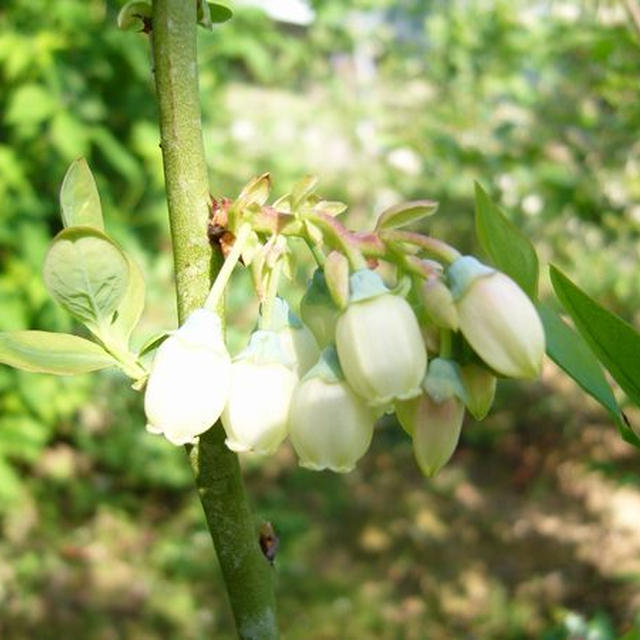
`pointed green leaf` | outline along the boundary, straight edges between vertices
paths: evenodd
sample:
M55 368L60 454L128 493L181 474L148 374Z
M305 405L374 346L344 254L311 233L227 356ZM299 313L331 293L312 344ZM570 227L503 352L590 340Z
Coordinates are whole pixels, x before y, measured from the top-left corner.
M313 208L315 212L324 214L329 215L333 217L337 216L344 212L347 208L347 204L337 201L329 201L321 200L315 204Z
M116 316L111 329L111 335L119 339L123 346L128 346L130 336L140 320L141 315L144 308L145 298L145 283L143 274L140 268L135 261L125 254L127 260L129 271L129 276L126 290L124 295L116 310Z
M45 284L50 294L60 305L85 324L94 333L101 335L112 322L114 313L122 300L127 289L129 276L129 265L123 252L103 233L90 227L72 227L64 230L55 237L45 259L43 270Z
M640 333L618 316L607 310L592 299L556 268L551 265L550 272L553 288L560 301L571 317L577 329L598 358L623 390L636 405L640 406Z
M237 200L242 203L243 206L248 206L252 204L264 205L269 195L271 187L271 180L270 175L268 172L256 177L244 186Z
M482 247L490 257L497 268L509 276L535 301L537 295L539 268L538 260L534 247L527 237L509 220L498 206L494 204L482 187L476 182L475 187L475 212L476 232L480 243Z
M318 176L308 175L305 176L294 185L291 193L292 209L296 209L301 204L313 193L318 183Z
M387 209L379 216L376 226L376 230L391 229L405 226L418 221L435 213L438 206L437 202L429 200L418 200L398 204Z
M27 371L63 375L81 374L116 365L116 360L98 344L74 335L39 331L0 332L0 362L7 365Z
M609 385L606 379L601 365L581 335L561 319L557 312L545 303L538 303L537 308L544 326L547 346L547 353L552 360L587 393L603 406L610 414L624 439L636 446L640 446L640 440L628 426Z
M78 226L88 226L103 231L104 227L100 199L93 175L85 159L80 158L71 163L64 177L59 196L63 223L65 227Z
M212 23L222 23L227 21L231 19L233 15L232 9L224 4L216 2L209 2L209 6L211 17Z

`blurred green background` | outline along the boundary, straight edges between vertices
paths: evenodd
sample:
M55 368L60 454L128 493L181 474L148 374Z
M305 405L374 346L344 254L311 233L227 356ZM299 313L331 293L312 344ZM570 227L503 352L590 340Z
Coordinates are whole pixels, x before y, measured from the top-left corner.
M633 323L640 323L639 233L640 229L640 102L638 98L640 40L622 2L525 0L314 0L310 5L280 0L266 3L272 14L238 1L233 21L200 36L200 76L205 138L213 194L233 196L252 175L271 170L278 196L306 172L320 175L322 195L350 203L348 223L365 228L386 205L424 196L440 200L440 212L425 228L468 251L478 251L473 235L473 179L481 182L534 241L544 263L553 260L592 295ZM288 445L267 461L244 460L257 518L272 520L282 540L275 566L284 639L640 639L640 485L637 452L622 442L604 414L549 362L540 382L501 385L493 414L481 425L467 418L461 444L451 463L432 482L421 477L413 461L409 439L391 424L381 424L368 455L355 473L342 476L300 470ZM183 450L144 432L140 398L117 373L65 379L22 373L0 367L0 637L4 640L75 638L83 640L234 638L222 584ZM32 328L66 331L78 329L47 297L39 273L49 239L60 227L56 192L70 160L85 154L97 178L109 232L138 260L148 277L147 304L139 338L175 324L174 296L155 102L146 37L116 30L117 0L5 0L0 7L0 330ZM240 273L231 300L234 347L242 345L255 311L245 277ZM628 407L629 419L640 425L640 413Z

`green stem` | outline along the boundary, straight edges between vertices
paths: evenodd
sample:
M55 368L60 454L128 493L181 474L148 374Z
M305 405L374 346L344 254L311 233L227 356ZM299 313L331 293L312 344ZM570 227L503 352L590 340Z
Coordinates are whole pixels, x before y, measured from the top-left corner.
M450 358L452 353L452 334L451 330L442 328L440 329L439 352L439 357L444 358Z
M211 289L204 304L204 307L213 311L219 308L222 302L225 289L233 271L241 256L244 246L252 231L250 224L244 223L240 227L231 250L218 273Z
M428 255L445 264L450 264L462 256L455 248L440 240L414 232L394 229L380 232L380 236L383 241L387 243L403 243L417 247L423 251Z
M313 213L308 216L309 221L320 228L328 242L339 250L346 256L353 271L363 270L367 268L367 263L365 258L357 243L353 241L353 234L332 217L326 214L318 213Z
M152 22L153 57L160 121L161 141L173 247L179 317L182 322L191 311L203 305L209 292L211 271L218 271L221 258L211 250L207 236L209 184L203 146L197 77L196 32L196 3L183 0L154 0ZM218 424L200 437L198 444L188 448L189 457L208 526L214 543L236 622L238 637L242 640L274 640L278 639L272 571L259 547L257 534L243 484L237 457L225 447L223 428Z
M282 268L282 261L278 260L271 271L269 278L265 300L262 306L260 317L260 329L266 330L272 328L272 319L274 303L277 296L278 287Z

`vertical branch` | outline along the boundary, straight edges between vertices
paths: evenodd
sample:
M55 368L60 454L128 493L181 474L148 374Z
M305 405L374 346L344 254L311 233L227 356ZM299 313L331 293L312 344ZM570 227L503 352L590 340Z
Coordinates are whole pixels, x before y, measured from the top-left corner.
M220 266L220 259L212 254L207 235L209 189L202 137L198 87L196 45L196 0L154 0L152 22L153 61L160 116L161 143L172 237L179 317L182 322L192 310L203 305L210 287L212 263L216 272ZM188 450L195 481L218 557L241 640L274 640L278 639L271 569L260 549L237 458L224 444L224 433L219 423L200 437L199 443Z

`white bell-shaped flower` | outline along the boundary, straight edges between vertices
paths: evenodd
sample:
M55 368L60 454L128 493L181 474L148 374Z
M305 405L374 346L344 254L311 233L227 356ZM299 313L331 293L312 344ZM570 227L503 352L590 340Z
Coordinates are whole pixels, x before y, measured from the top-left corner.
M231 366L231 388L228 400L221 417L222 423L227 434L226 443L229 449L239 452L252 451L259 454L270 454L274 452L287 435L287 425L291 398L298 379L292 368L293 363L287 360L280 345L279 337L275 332L259 330L253 333L249 344L245 350L235 357Z
M317 362L320 352L315 337L307 327L290 309L285 300L276 297L273 307L270 328L277 333L285 358L293 362L293 370L301 378Z
M504 274L481 263L471 256L464 256L455 261L449 268L447 273L458 314L460 330L475 352L494 370L502 375L514 378L534 378L539 375L545 350L545 337L541 321L531 300L513 280Z
M334 349L330 347L324 351L319 361L307 374L297 387L292 399L289 428L291 441L298 456L301 466L315 470L327 469L341 473L351 471L357 462L366 452L371 442L375 417L363 400L353 392L345 380Z
M224 342L220 317L214 312L204 309L198 309L189 316L183 325L165 340L156 353L145 392L144 407L148 423L147 430L153 433L163 434L171 443L178 445L192 442L195 437L209 429L219 418L227 401L230 387L231 361Z
M396 399L407 399L421 394L420 384L425 374L427 363L427 354L417 319L410 305L403 297L393 294L387 289L378 275L369 270L361 270L350 277L350 302L338 319L336 329L336 345L341 367L350 386L372 406L383 407Z

